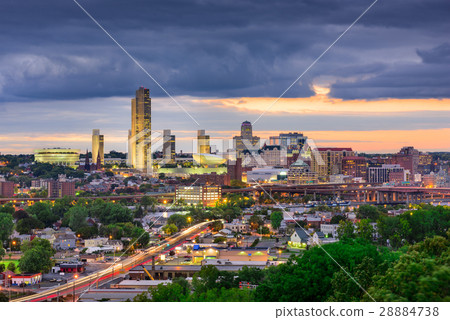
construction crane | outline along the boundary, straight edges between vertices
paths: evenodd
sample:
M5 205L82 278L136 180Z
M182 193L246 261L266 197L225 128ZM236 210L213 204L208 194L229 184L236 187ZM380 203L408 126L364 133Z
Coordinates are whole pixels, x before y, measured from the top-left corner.
M148 271L145 267L146 266L142 265L141 266L145 272L151 280L155 280L153 277Z

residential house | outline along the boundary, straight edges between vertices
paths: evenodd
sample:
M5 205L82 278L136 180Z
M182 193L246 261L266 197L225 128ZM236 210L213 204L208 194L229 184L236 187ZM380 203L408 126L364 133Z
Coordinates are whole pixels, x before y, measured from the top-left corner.
M296 228L293 234L291 235L290 240L288 243L291 247L298 247L302 248L307 246L310 236L303 228Z
M99 238L89 239L85 239L85 246L86 248L93 247L98 247L105 246L109 240L108 238L104 237L97 237Z
M320 226L320 230L323 234L327 235L331 235L332 238L337 238L338 235L337 230L339 226L339 224L321 224Z
M52 237L50 241L51 242L54 249L58 250L62 250L75 249L76 247L76 241L77 239L74 233L57 233L52 236Z

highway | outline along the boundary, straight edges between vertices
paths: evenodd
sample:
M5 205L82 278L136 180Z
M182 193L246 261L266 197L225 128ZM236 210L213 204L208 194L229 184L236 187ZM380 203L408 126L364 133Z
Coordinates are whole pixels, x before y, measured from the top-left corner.
M170 247L184 241L186 238L194 236L207 227L212 221L210 222L203 222L193 226L164 240L160 245L152 247L118 262L99 272L86 276L56 287L31 295L12 300L12 302L34 302L43 301L69 294L72 294L75 288L76 295L86 290L91 286L96 285L96 282L100 282L131 269L134 267L151 261L152 257L165 251Z

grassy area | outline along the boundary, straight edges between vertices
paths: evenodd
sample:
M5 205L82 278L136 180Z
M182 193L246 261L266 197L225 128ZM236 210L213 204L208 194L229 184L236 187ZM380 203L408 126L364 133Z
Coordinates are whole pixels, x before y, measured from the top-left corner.
M9 263L13 262L16 266L16 268L15 273L19 273L20 271L18 267L19 260L2 259L1 261L0 259L0 264L4 264L5 266L5 270L9 264Z

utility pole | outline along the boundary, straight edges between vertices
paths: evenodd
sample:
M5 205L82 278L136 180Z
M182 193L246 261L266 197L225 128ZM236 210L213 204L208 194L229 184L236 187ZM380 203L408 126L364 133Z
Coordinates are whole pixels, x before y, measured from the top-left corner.
M78 274L76 274L74 275L73 290L73 302L75 302L75 289L76 279L78 278Z
M12 283L10 282L12 282L11 277L11 275L8 275L9 285L8 284L9 291L8 289L9 293L9 301L11 301L11 287Z

